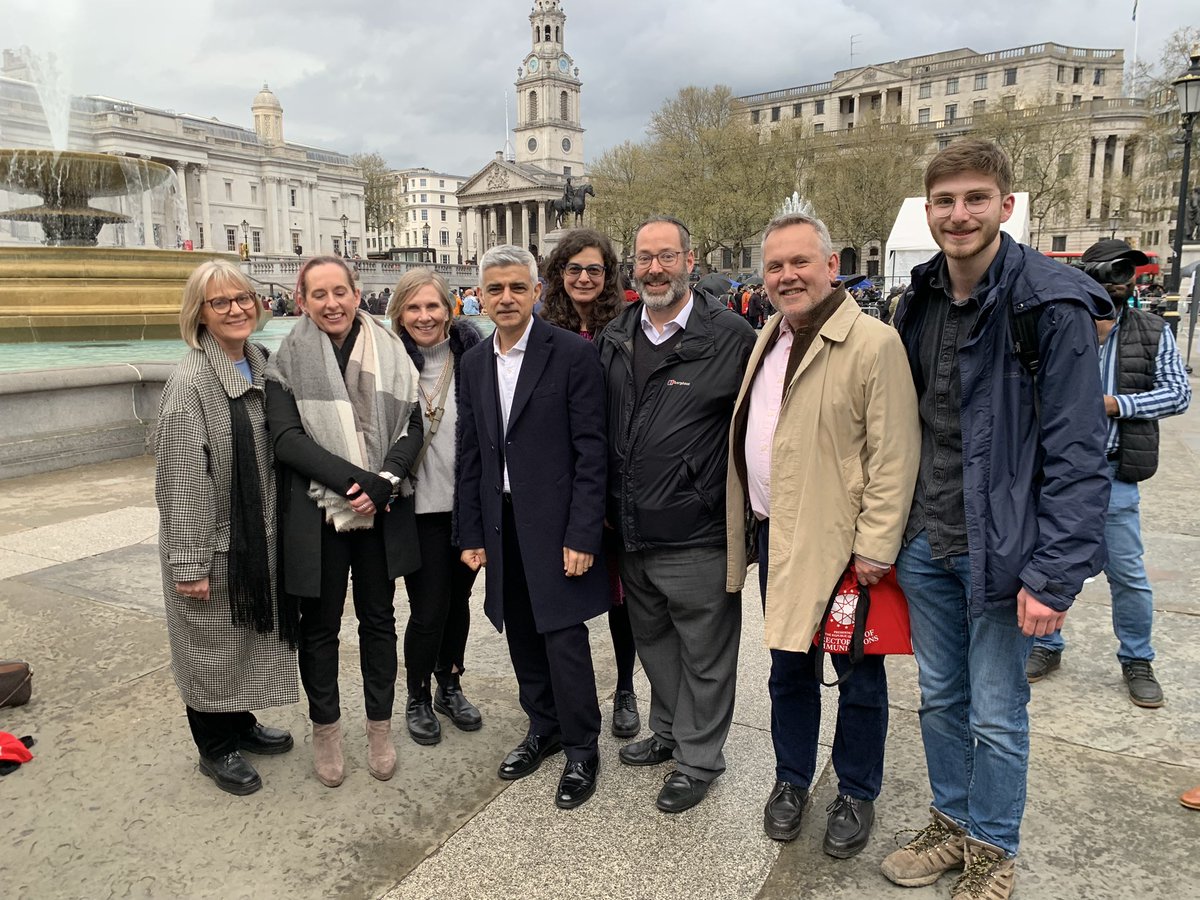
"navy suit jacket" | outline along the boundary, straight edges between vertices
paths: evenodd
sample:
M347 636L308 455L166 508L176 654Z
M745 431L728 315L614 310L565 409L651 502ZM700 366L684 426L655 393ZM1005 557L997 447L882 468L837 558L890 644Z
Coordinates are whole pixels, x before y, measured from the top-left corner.
M504 560L502 550L503 461L507 461L516 530L537 630L544 633L575 625L606 611L610 604L607 568L601 550L606 482L605 385L597 351L587 340L534 317L514 396L506 434L502 427L493 338L487 339L463 355L461 366L456 511L459 542L463 549L483 547L487 553L485 613L499 631L503 626ZM566 577L563 564L563 547L594 554L596 562L584 576Z

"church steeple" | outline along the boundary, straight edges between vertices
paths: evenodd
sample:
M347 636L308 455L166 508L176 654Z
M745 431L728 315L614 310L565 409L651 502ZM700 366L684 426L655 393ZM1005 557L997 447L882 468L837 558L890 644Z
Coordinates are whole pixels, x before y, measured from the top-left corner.
M583 153L580 108L581 83L578 69L564 48L566 16L558 0L536 0L529 16L533 47L517 71L518 122L515 130L517 162L535 165L553 173L577 176L583 173Z

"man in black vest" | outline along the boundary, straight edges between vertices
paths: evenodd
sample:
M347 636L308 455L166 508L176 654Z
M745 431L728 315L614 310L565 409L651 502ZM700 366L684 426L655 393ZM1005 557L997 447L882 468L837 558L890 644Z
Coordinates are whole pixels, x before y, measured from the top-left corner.
M1155 656L1151 643L1153 596L1143 562L1143 546L1140 531L1138 482L1151 478L1158 466L1159 419L1183 413L1190 403L1191 389L1173 334L1160 316L1128 306L1135 284L1134 267L1149 263L1148 257L1122 240L1104 239L1087 248L1082 257L1086 272L1106 287L1117 309L1114 320L1097 320L1105 406L1109 421L1107 455L1114 480L1104 528L1109 560L1104 571L1110 584L1114 630L1119 643L1117 655L1132 702L1140 707L1155 708L1163 706L1163 694L1150 665ZM1056 631L1036 640L1025 670L1030 683L1039 681L1059 667L1064 644L1061 632Z

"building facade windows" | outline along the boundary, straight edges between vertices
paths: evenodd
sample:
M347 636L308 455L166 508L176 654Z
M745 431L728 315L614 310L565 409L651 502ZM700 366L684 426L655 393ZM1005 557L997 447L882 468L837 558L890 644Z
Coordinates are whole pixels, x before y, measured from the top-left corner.
M918 87L918 99L929 99L931 96L931 92L932 86L930 82L921 82Z
M975 75L974 82L974 90L983 90L987 88L988 74L986 73L979 73Z
M1018 70L1016 67L1004 69L1003 86L1013 86L1017 84Z
M951 77L947 79L945 93L948 95L958 94L959 90L959 81L958 77Z
M236 229L232 227L226 227L226 239L227 245L226 249L230 252L237 252L238 248Z
M918 109L918 124L928 124L930 121L930 108L926 107Z

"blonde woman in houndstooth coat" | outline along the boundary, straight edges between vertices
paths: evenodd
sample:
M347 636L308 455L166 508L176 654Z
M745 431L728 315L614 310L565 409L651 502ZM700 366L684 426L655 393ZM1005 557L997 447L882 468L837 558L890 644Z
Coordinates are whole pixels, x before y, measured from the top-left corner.
M289 732L260 725L249 710L297 702L295 623L280 615L275 588L276 540L276 490L273 455L265 420L263 386L267 352L249 341L262 310L250 284L236 267L225 261L206 261L197 268L185 286L180 318L182 338L192 347L166 385L160 404L156 441L155 495L160 514L159 547L173 672L200 756L199 769L227 793L249 794L262 787L260 775L240 753L276 754L290 751L294 742Z

